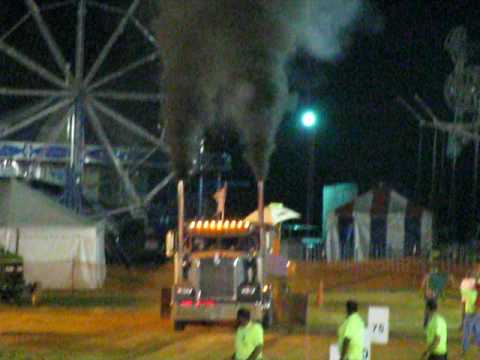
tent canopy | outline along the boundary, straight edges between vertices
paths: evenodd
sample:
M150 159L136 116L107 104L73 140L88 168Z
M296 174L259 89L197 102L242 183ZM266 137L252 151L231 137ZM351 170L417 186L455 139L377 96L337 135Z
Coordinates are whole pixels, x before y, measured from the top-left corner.
M328 260L352 259L361 260L373 257L397 257L417 255L427 252L431 249L432 241L432 215L430 211L414 204L394 190L382 186L361 195L345 205L338 208L329 215L327 234L327 256Z
M273 202L264 208L264 220L265 224L272 225L276 225L282 222L293 219L297 219L302 216L297 212L284 206L282 203L277 203ZM245 220L254 223L259 223L259 214L257 209L246 217Z
M334 210L337 216L352 216L364 214L367 214L373 217L384 217L390 214L405 214L412 217L419 217L425 209L415 204L394 190L385 188L382 185L381 187L374 189L360 195L356 198L348 203Z
M33 189L25 183L13 179L11 180L0 180L0 227L4 227L39 226L43 225L56 226L93 226L95 223L77 214L71 210L63 206L53 199L39 191Z
M58 203L53 199L21 182L14 180L0 180L0 245L12 252L16 252L24 258L24 275L27 282L40 282L44 288L66 289L98 288L103 285L106 274L104 239L104 227L102 223L94 222L80 216Z

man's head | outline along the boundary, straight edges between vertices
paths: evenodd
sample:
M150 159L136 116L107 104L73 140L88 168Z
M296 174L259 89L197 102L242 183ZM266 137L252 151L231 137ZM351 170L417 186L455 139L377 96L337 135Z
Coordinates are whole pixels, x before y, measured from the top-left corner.
M250 320L250 311L244 308L242 308L238 310L237 315L237 321L240 326L245 326Z
M347 315L350 315L358 311L358 304L356 301L352 300L348 300L346 304Z
M437 304L436 300L432 299L429 299L426 303L426 308L428 313L432 313L436 311L437 309Z

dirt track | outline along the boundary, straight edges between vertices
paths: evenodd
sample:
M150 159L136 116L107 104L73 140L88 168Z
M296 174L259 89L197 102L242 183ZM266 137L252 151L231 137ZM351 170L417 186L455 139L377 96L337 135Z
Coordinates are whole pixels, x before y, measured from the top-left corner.
M172 331L169 321L159 318L159 303L160 287L169 285L171 278L171 268L167 266L156 270L127 270L117 268L109 269L109 276L105 288L94 292L54 292L45 294L44 303L39 308L8 306L0 306L0 360L26 359L33 360L114 360L134 359L147 360L207 360L226 359L232 354L233 330L227 327L187 327L185 332L176 333ZM325 335L308 333L308 329L298 328L291 334L283 327L266 333L265 360L275 360L328 359L328 346L336 341L332 332ZM403 360L418 359L424 345L422 339L393 338L387 347L374 347L372 360ZM298 278L294 278L297 286L308 286L316 284L319 275L327 276L325 271L318 272L314 270L302 272L304 284ZM353 282L348 273L335 271L331 275L347 284L351 282L358 287L358 273ZM458 341L452 342L450 358L455 358L459 350ZM387 282L390 276L381 275ZM474 353L468 360L476 358ZM334 283L327 278L327 284Z
M233 331L229 327L187 327L186 332L176 333L170 330L169 321L161 320L156 309L128 310L107 310L103 309L79 310L47 308L33 309L8 309L2 306L1 313L0 343L3 349L3 359L30 359L34 360L79 359L116 359L120 360L129 359L153 360L160 359L184 360L191 359L199 360L226 359L232 353ZM288 334L278 331L266 333L266 359L272 360L277 359L293 360L302 359L328 359L328 345L336 340L329 336L306 336L302 333ZM413 357L381 356L382 360L394 360L410 359ZM402 342L394 342L393 347L404 346Z

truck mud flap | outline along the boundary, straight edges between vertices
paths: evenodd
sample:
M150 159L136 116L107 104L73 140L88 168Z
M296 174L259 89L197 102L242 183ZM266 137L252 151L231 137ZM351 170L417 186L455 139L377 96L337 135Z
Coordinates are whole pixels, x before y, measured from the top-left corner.
M162 288L161 290L160 303L160 314L161 318L169 318L171 313L171 288Z
M280 298L275 299L274 303L275 317L275 322L281 325L299 325L304 326L307 322L309 296L308 294L294 293L283 294Z

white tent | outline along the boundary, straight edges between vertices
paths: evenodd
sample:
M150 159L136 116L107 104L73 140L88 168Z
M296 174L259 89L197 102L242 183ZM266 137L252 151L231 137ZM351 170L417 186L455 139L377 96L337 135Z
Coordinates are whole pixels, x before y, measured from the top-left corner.
M291 209L286 207L281 203L271 203L264 208L264 223L270 225L274 226L285 221L293 219L297 219L301 217L299 213ZM259 223L259 214L257 209L248 215L244 220L253 223Z
M24 258L24 272L25 280L29 283L40 281L42 287L53 289L94 289L102 286L106 276L104 241L104 228L102 224L91 222L68 209L46 195L21 182L14 180L2 180L0 184L0 245L12 252L16 251Z
M344 260L362 260L370 258L397 258L407 256L416 256L428 253L431 249L432 243L432 215L430 211L417 206L395 191L381 187L363 194L343 206L338 208L329 215L327 226L326 254L329 261Z

